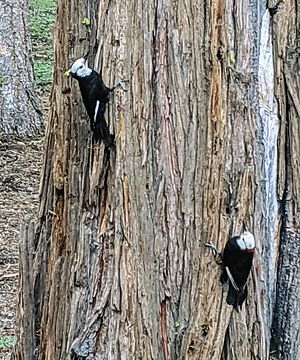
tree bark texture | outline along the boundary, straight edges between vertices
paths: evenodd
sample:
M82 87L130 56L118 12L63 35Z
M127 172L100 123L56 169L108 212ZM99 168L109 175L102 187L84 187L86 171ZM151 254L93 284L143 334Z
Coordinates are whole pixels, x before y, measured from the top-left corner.
M39 218L33 246L32 279L34 318L32 359L204 359L269 359L271 331L273 325L272 356L279 359L298 359L299 335L299 268L296 255L291 254L290 244L295 254L299 253L297 206L297 181L299 144L298 77L290 71L297 69L292 46L297 44L295 3L287 0L274 11L267 8L266 2L257 0L197 2L191 0L167 1L130 0L118 1L81 1L59 0L55 36L55 64L40 201ZM115 147L109 149L91 144L91 133L78 88L62 76L74 58L81 56L90 49L90 64L100 71L107 85L113 85L121 78L130 80L128 92L115 91L106 114L111 131L115 136ZM244 219L255 236L257 248L252 272L248 282L249 294L242 311L238 313L225 303L227 288L219 285L220 269L204 244L210 239L222 249L229 236L239 234ZM91 19L90 29L81 24L84 17ZM13 359L23 359L16 344ZM294 59L294 69L285 63L289 55Z
M26 309L26 311L21 311L17 313L16 324L16 329L18 329L17 339L18 343L16 357L24 359L34 359L34 352L36 348L36 335L34 331L35 327L34 316L34 307L32 306L34 302L34 294L32 286L33 282L33 257L32 250L34 246L34 229L32 224L28 225L21 225L21 235L22 240L20 243L20 256L19 261L20 275L19 280L18 303L21 309Z
M36 96L34 88L34 82L33 69L31 55L31 46L30 35L28 31L28 5L26 0L1 0L0 3L0 135L36 136L42 132L43 128L43 123L41 113L36 100Z
M275 74L276 84L275 93L278 100L280 121L279 147L278 188L277 192L280 208L282 225L280 231L280 244L277 276L276 301L273 320L271 349L276 358L291 359L300 359L300 309L299 305L300 299L300 264L299 259L300 249L300 234L299 179L300 129L299 125L300 115L300 98L299 94L300 82L300 45L299 22L300 12L299 1L287 2L279 3L279 11L274 15L273 30L275 55Z

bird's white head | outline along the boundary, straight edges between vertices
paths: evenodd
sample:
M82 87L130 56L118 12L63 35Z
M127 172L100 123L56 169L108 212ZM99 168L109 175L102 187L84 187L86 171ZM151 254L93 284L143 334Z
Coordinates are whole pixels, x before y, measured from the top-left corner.
M89 68L87 62L84 58L79 58L81 59L78 59L74 62L69 71L71 76L77 78L75 77L82 78L88 76L92 73L92 69Z
M242 234L241 232L239 239L237 241L238 244L241 249L241 250L245 250L250 253L253 253L255 248L255 242L254 237L252 233L248 231L247 227L244 223Z

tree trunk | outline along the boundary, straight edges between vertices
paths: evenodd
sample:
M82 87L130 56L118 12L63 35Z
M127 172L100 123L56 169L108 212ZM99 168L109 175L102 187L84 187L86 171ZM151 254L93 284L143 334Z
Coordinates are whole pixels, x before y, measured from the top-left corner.
M8 135L35 136L41 133L43 129L43 123L41 113L36 101L36 97L34 87L34 82L33 69L31 55L31 45L30 36L28 32L28 15L27 0L1 0L0 5L0 135Z
M267 10L265 1L215 1L211 2L177 1L126 0L122 2L97 1L92 3L59 0L55 36L55 64L41 193L39 216L32 253L32 280L34 323L31 334L20 334L12 359L25 359L21 354L22 336L33 337L31 354L26 359L197 359L269 359L271 326L282 334L277 343L290 351L277 354L279 359L297 359L297 344L284 347L285 337L300 330L295 318L284 316L298 310L297 288L290 289L285 282L288 244L292 243L297 254L297 232L289 228L288 216L296 229L296 200L291 201L291 192L296 193L297 158L291 156L291 149L298 155L298 137L287 137L299 121L296 75L288 91L277 71L286 65L278 47L289 42L288 32L296 23L295 7L288 1L280 5L277 13ZM115 138L115 148L92 145L89 125L78 89L62 76L70 62L90 49L90 64L101 71L106 84L113 85L121 78L130 78L129 91L114 93L106 117ZM238 234L244 219L255 235L257 248L253 270L248 283L249 293L242 311L238 313L225 303L227 288L219 283L220 269L204 245L209 239L223 247L229 235ZM294 272L288 271L292 284L300 280L295 257L290 256ZM284 25L286 42L275 38L273 47L272 37ZM90 30L81 23L85 16L91 20ZM275 303L279 313L272 319ZM277 267L278 287L274 287ZM278 268L278 253L283 254ZM292 293L291 299L282 297Z
M300 122L300 99L299 95L300 83L300 72L299 47L300 41L299 24L300 12L299 1L285 1L284 5L279 1L279 11L274 15L273 28L274 47L276 56L275 71L276 84L275 93L278 100L281 123L279 141L278 196L280 207L282 225L280 232L280 242L277 279L276 300L272 329L271 349L276 359L300 359L300 265L299 261L300 245L300 208L299 203L300 195L299 178Z

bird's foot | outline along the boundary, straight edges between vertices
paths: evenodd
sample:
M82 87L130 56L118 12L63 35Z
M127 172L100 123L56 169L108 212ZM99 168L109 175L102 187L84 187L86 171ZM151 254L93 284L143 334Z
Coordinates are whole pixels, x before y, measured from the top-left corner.
M210 249L214 257L217 264L218 265L223 265L223 263L222 254L214 244L210 241L209 242L204 244L204 245Z
M209 242L204 244L205 246L209 247L212 252L213 256L216 257L217 257L218 254L221 258L221 253L214 244L210 241Z
M118 85L122 88L123 91L127 91L127 90L124 86L123 84L129 82L129 80L125 79L127 80L120 80Z
M127 90L123 84L129 82L129 80L120 80L118 83L113 89L115 89L119 87L122 88L123 91L127 91Z

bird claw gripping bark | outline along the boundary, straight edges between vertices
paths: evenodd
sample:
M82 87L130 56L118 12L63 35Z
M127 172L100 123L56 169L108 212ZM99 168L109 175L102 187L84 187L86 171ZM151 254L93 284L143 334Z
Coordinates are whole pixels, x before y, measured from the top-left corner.
M204 244L205 246L209 247L212 252L212 253L216 260L216 262L218 265L222 265L223 263L222 259L222 255L221 253L214 244L210 241L209 242Z
M217 248L210 240L209 242L204 244L205 246L209 247L212 252L212 254L216 257L217 255L221 255L220 251Z
M129 82L129 80L120 80L116 86L115 87L115 88L120 87L121 87L123 91L127 91L127 90L124 86L123 84Z

